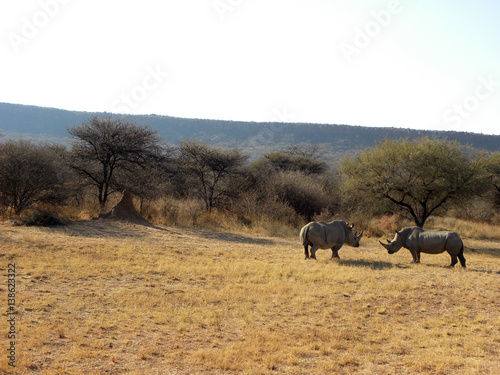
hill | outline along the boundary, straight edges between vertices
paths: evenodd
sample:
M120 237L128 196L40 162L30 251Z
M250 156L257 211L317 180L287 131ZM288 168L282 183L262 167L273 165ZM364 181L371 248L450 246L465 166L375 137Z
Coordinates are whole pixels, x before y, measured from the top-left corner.
M140 125L148 125L157 130L165 142L174 143L190 138L206 142L210 145L241 148L254 157L263 153L283 148L291 144L308 143L321 146L326 159L335 159L347 153L352 153L359 149L371 147L386 138L393 139L427 137L450 140L488 151L500 151L500 136L448 131L429 131L393 128L370 127L330 124L252 122L181 118L155 115L126 115L128 119ZM50 108L4 103L0 103L0 134L11 138L30 137L37 139L50 139L65 142L68 136L67 127L78 125L94 116L119 116L121 115L107 113L70 111Z

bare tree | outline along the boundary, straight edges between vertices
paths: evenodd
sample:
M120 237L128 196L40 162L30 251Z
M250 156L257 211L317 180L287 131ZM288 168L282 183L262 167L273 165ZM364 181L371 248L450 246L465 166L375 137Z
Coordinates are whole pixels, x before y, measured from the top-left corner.
M235 186L231 184L232 178L238 175L247 157L238 150L226 150L214 148L202 143L194 141L185 141L179 146L181 164L186 173L191 176L195 193L204 201L206 210L210 210L218 204L223 198L231 196L235 194Z
M122 178L133 178L135 167L148 168L152 161L161 158L162 150L159 144L159 138L157 132L147 127L141 127L120 118L103 117L94 117L86 123L68 130L74 139L70 162L70 166L80 174L88 185L94 186L97 190L97 195L101 208L104 208L109 196L126 183Z
M18 214L25 209L38 202L61 202L66 196L63 184L66 178L62 155L65 151L64 147L49 145L40 145L27 141L8 141L0 145L0 198L4 205L13 209L14 213Z

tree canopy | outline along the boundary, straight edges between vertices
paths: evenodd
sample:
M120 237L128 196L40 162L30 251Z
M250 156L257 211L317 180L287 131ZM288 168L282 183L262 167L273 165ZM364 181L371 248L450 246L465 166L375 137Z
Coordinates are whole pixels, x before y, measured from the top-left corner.
M469 156L465 149L457 143L448 141L439 141L425 138L412 141L405 140L401 141L386 140L377 147L363 152L356 156L344 158L341 168L343 180L343 188L349 198L364 202L373 202L382 199L410 215L417 226L423 227L427 219L440 208L448 204L461 201L481 192L484 187L484 160L480 155Z
M327 164L323 161L308 155L277 151L275 152L265 154L257 163L266 164L279 172L301 172L305 174L323 174L327 169Z
M179 146L181 164L182 168L186 171L192 180L192 184L190 184L196 195L203 199L206 209L210 210L218 204L224 198L236 194L235 186L231 182L232 178L238 175L247 157L239 151L234 149L230 150L220 149L208 146L207 144L195 141L185 141Z
M97 187L97 195L101 208L105 205L109 195L119 188L123 187L124 182L119 180L119 176L133 175L137 167L147 168L151 162L159 158L162 150L157 132L147 127L141 127L120 118L93 117L90 121L69 129L69 133L74 137L70 166L75 170L91 185Z

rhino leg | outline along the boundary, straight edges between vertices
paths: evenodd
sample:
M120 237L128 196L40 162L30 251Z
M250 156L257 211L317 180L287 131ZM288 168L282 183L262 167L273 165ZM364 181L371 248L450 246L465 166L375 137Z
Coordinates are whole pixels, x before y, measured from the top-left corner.
M462 247L459 253L458 252L458 257L460 261L462 267L466 268L466 262L465 258L463 254L463 245Z
M310 251L311 255L310 256L311 259L316 259L316 255L315 255L317 250L319 249L319 246L315 245L312 245Z
M309 259L309 252L308 245L304 245L305 257L305 259Z
M413 263L419 263L419 256L417 256L417 252L414 250L410 250L413 260Z
M451 257L451 262L450 267L454 267L455 265L458 261L457 256L455 255L451 255L450 253Z
M331 260L332 259L336 258L338 259L340 258L338 254L338 250L340 249L342 245L338 246L335 246L331 248L332 252Z

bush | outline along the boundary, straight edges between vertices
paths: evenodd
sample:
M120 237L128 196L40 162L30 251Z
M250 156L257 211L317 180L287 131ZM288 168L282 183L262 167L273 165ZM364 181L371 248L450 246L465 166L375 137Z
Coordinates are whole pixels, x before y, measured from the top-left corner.
M47 227L64 225L64 222L58 217L48 213L34 213L31 217L26 223L27 226L40 226Z
M310 222L314 215L321 213L324 208L328 206L329 200L328 196L324 191L322 185L311 177L298 172L290 172L286 173L281 173L276 176L273 183L276 196L278 200L290 206L295 212Z
M68 175L63 160L64 148L50 145L40 145L27 141L8 141L0 145L0 203L13 210L16 215L38 202L62 203L67 197L69 192L65 185Z

